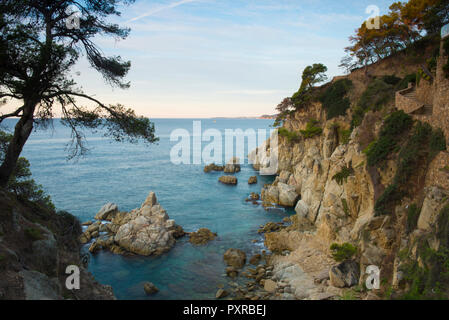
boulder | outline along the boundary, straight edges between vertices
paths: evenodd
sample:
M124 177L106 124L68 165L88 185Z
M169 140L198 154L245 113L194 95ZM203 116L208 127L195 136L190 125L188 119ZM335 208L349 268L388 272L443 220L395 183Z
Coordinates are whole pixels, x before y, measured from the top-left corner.
M88 243L91 239L90 233L87 231L83 233L82 233L79 238L79 242L82 244L84 244Z
M230 266L236 268L243 268L246 262L246 253L238 249L234 249L232 248L227 250L224 254L224 260L228 266Z
M220 182L224 184L232 185L236 185L238 181L236 177L232 176L221 176L219 179Z
M198 245L202 245L216 238L217 234L210 231L210 230L206 228L202 228L198 230L198 231L190 233L190 237L189 241L193 244Z
M270 279L266 279L264 283L264 290L271 293L275 292L277 288L277 283L274 281Z
M147 295L151 295L156 293L160 291L159 290L154 284L150 282L147 282L143 284L144 290Z
M100 248L100 247L97 242L98 241L94 241L90 246L89 248L89 252L94 253L96 253Z
M332 286L339 288L350 287L358 284L359 279L360 275L360 267L358 263L353 260L347 260L337 265L332 267L329 272L330 282Z
M250 197L250 198L252 201L256 201L260 199L260 195L257 193L251 192Z
M279 194L279 205L285 206L288 207L294 207L296 204L297 199L298 201L299 196L296 192L296 188L294 186L290 186L284 183L279 182L277 188L278 186Z
M219 288L216 294L216 299L218 299L226 297L228 294L229 293L225 290L220 288L220 290Z
M262 257L260 254L256 254L252 256L249 261L251 263L249 264L256 265L260 262L260 261Z
M59 257L58 250L58 244L55 237L53 233L43 226L39 226L45 230L45 239L37 240L32 243L32 251L33 259L35 263L37 270L51 277L57 276L58 272Z
M213 171L222 171L224 170L224 166L220 166L216 165L213 163L212 164L206 165L204 168L204 172L207 173Z
M57 278L50 278L46 275L36 271L23 270L18 273L23 280L23 289L25 296L25 300L57 300L61 299L59 293L60 289L59 284Z
M88 229L87 227L86 232L90 233L92 236L92 233L98 231L101 224L101 222L99 221L97 222L96 222L88 226Z
M306 204L304 200L299 200L296 205L295 207L295 211L299 217L304 218L306 218L309 212L309 208L307 204Z
M240 172L241 170L240 162L238 157L232 157L226 165L225 164L224 171L226 173L233 173Z
M118 212L118 207L116 204L112 203L106 203L95 216L95 219L98 220L112 220L113 216Z
M120 220L121 224L118 229L114 237L114 241L123 249L130 252L146 256L151 255L159 255L171 249L176 242L174 234L179 232L174 220L170 220L165 210L157 203L156 195L152 191L140 208L133 210Z
M257 181L257 176L251 176L248 181L248 184L256 184L258 180Z

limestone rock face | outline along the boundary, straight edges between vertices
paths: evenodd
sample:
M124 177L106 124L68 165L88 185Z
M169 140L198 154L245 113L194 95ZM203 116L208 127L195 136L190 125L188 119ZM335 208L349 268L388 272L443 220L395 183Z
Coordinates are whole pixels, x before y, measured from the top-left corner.
M230 266L236 268L241 268L245 265L246 261L246 253L238 249L235 249L231 248L226 251L224 255L224 260L228 266Z
M126 214L119 215L112 220L112 224L119 226L115 228L110 228L110 230L115 229L117 230L114 236L114 242L123 249L132 253L148 256L161 254L171 249L176 242L174 234L178 232L174 220L169 219L167 213L158 203L154 193L152 191L139 209L135 209Z
M224 184L232 185L236 185L238 181L236 177L234 176L221 176L218 181Z
M443 204L443 199L445 196L443 192L437 187L432 187L427 190L426 194L418 221L417 225L418 229L430 231L433 224L434 224Z
M331 268L329 272L330 281L333 286L338 288L349 287L359 284L358 283L360 275L360 267L358 263L352 260L348 260L343 262L338 265Z
M95 218L97 220L112 220L113 216L118 212L118 207L116 204L112 203L108 203L104 205L96 215Z

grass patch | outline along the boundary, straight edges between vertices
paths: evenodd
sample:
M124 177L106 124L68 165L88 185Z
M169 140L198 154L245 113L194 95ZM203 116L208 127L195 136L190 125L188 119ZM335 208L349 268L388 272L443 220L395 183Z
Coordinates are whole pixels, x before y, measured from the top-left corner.
M348 79L340 79L331 84L319 98L322 103L327 115L327 119L332 119L332 118L345 115L347 110L350 106L350 100L346 96L352 86L352 81Z
M321 135L323 129L316 125L319 123L318 120L312 119L308 121L308 122L305 130L300 130L301 133L305 139L314 137L315 136Z
M330 247L331 252L333 257L335 261L339 262L350 259L354 256L357 251L356 247L349 243L344 243L340 245L336 243L333 243Z

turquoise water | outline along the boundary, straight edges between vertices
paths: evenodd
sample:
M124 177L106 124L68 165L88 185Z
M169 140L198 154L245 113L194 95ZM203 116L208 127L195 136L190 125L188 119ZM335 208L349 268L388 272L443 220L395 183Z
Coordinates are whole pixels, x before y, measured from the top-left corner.
M240 181L236 187L221 185L217 180L222 173L203 173L203 165L175 165L170 162L170 150L177 142L170 142L170 134L174 129L183 128L192 133L192 120L182 119L155 119L156 133L160 139L157 145L114 143L99 134L86 133L90 154L76 161L67 161L66 145L70 137L70 131L55 121L53 129L34 132L24 148L23 155L30 160L33 176L51 196L58 209L69 211L83 221L92 219L101 206L108 202L116 202L121 211L128 211L140 206L150 191L154 191L160 203L167 211L168 215L187 231L194 231L204 226L218 233L218 238L204 246L192 246L186 238L180 239L171 251L159 257L126 257L105 252L101 252L91 257L89 268L99 282L111 285L118 299L213 299L219 284L225 284L223 254L229 248L240 248L250 255L263 249L262 237L256 232L259 226L270 221L280 221L290 213L281 209L268 211L245 201L250 192L259 192L264 183L272 182L272 177L258 176L258 185L247 185L249 176L257 174L248 163L242 166L242 171L236 175ZM202 131L214 127L222 132L226 129L268 129L273 120L239 119L202 119ZM144 294L143 285L145 281L152 281L161 291L149 298Z

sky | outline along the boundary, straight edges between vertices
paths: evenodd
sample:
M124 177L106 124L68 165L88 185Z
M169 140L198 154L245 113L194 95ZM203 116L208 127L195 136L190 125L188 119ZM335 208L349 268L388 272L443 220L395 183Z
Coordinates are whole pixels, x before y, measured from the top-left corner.
M75 77L85 93L94 95L105 103L121 103L134 109L138 114L154 118L192 118L258 116L265 114L274 114L276 105L284 98L293 94L299 87L302 71L308 64L323 63L328 67L329 78L344 73L338 66L344 54L344 48L349 45L348 38L370 15L364 11L371 5L379 6L380 14L385 14L392 1L358 0L295 0L161 0L153 1L137 0L133 5L121 7L122 15L112 21L131 28L131 35L125 40L118 41L108 38L98 38L97 42L107 55L120 55L123 59L131 60L132 66L127 78L132 86L126 90L110 87L95 70L90 69L86 60L82 59L75 68L79 73Z

